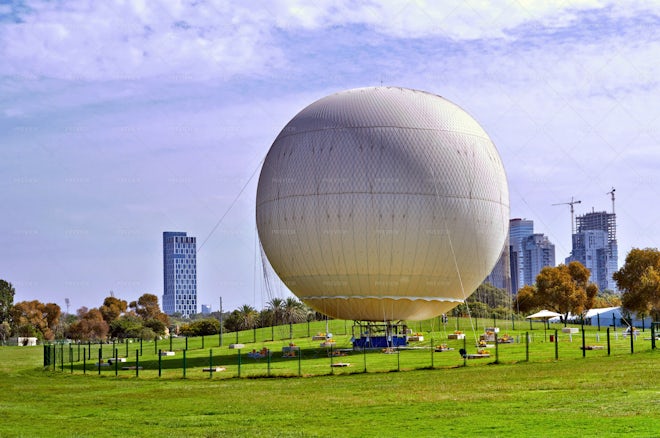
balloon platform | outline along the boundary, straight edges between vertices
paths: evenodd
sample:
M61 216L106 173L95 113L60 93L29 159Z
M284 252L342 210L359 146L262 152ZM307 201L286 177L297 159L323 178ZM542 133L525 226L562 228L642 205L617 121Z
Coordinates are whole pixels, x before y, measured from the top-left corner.
M357 322L353 325L352 332L352 344L354 349L376 349L383 348L402 347L407 345L407 326L404 324L382 323L363 323Z

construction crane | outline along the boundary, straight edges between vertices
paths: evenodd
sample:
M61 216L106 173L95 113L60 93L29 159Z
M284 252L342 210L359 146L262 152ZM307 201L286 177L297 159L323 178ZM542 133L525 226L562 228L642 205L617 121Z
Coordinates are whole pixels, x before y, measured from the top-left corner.
M615 189L613 186L610 192L607 192L607 194L611 195L612 207L612 214L615 214Z
M551 205L554 205L552 206L565 205L570 205L571 221L571 230L572 230L571 234L575 234L574 219L574 204L580 204L582 200L577 200L577 201L572 197L570 202L556 203Z

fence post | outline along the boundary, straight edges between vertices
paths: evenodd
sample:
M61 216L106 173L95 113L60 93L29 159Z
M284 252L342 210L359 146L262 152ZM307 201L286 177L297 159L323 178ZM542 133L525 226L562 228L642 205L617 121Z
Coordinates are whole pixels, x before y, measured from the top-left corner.
M125 338L125 356L127 359L129 354L128 349L128 338Z
M91 360L91 341L88 341L88 350L87 348L88 354L88 359Z
M102 374L101 373L101 369L102 353L102 348L99 348L98 353L98 375Z
M301 377L301 358L302 354L301 353L302 351L299 347L298 354L298 376Z
M139 377L139 353L137 349L136 351L136 362L135 368L136 374L136 378Z
M115 373L116 378L118 375L118 349L116 348L114 348L114 357Z
M238 358L237 356L238 362L238 376L240 379L241 375L241 351L242 350L238 349ZM268 348L267 352L268 358L268 375L270 375L270 351Z
M158 352L158 377L161 377L162 363L162 350L159 349Z
M61 370L63 373L64 365L64 351L63 344L64 343L60 344L60 354Z
M431 367L433 370L434 366L434 351L435 353L434 341L432 337L431 339Z
M632 355L634 352L634 327L631 322L631 325L629 326L630 330L630 351Z
M651 322L651 346L652 350L655 350L656 348L656 324L655 322Z
M80 362L80 342L78 342L77 347L77 362Z
M610 330L608 326L606 333L607 337L607 353L609 357L611 353L610 335Z
M586 348L585 337L584 324L582 324L581 333L582 331L582 356L583 358L586 357Z
M333 359L333 353L332 342L330 345L330 360L331 374L334 374ZM327 350L326 351L327 353Z
M140 347L139 352L140 356L142 356L143 348L143 339L141 336L140 341Z
M186 350L183 350L183 377L185 380L186 376Z
M173 344L172 346L173 339L170 333L169 340L169 345L170 343L169 351L173 351Z
M498 336L496 332L494 332L495 348L495 352L496 356L495 363L498 364L499 362L499 347Z
M267 376L270 377L271 365L271 360L270 349L268 349L266 350L267 358ZM239 358L239 362L240 364L240 360ZM239 376L240 378L240 374L239 372Z
M555 360L558 360L559 356L558 355L558 331L559 330L555 329L554 337L555 345Z
M83 348L83 373L85 376L86 372L86 365L87 353L85 348Z
M212 353L212 349L210 349L209 354L209 378L212 378L213 376L213 364Z
M526 361L529 362L529 332L526 332L525 335L525 345ZM531 324L531 319L530 322Z

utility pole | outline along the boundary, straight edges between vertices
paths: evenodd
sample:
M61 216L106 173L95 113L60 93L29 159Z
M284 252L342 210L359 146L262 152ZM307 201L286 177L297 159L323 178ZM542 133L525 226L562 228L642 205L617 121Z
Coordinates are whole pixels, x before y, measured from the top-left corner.
M575 234L574 217L574 204L580 204L582 200L577 200L577 201L572 197L570 202L567 202L551 204L554 206L561 205L570 205L571 221L571 235Z
M220 336L219 343L220 345L218 346L222 346L223 325L223 311L222 302L222 298L220 295L219 300L219 306L220 318L219 316L220 324L219 332Z

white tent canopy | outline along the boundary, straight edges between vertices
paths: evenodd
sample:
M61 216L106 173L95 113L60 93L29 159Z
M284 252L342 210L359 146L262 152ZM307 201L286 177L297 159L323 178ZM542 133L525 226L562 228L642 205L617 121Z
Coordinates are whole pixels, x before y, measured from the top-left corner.
M545 309L533 314L526 317L528 319L541 319L546 320L562 316L561 314L552 311L546 310Z

